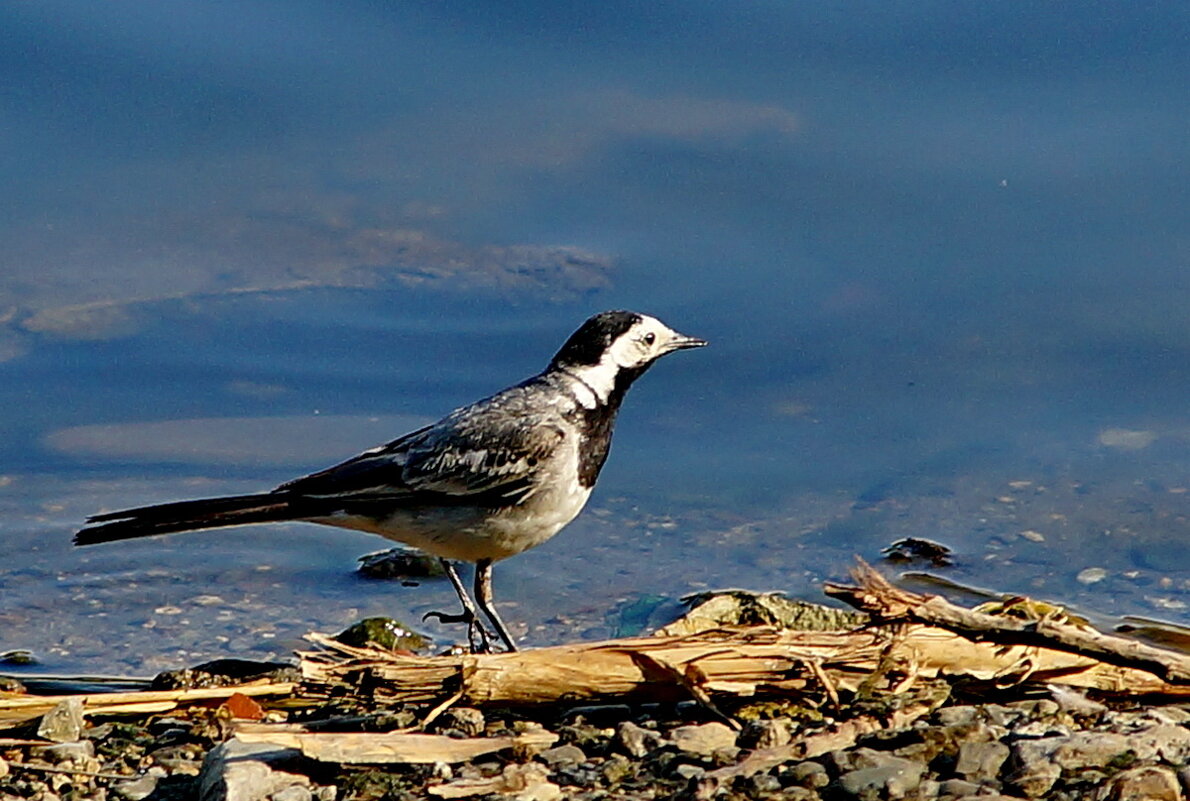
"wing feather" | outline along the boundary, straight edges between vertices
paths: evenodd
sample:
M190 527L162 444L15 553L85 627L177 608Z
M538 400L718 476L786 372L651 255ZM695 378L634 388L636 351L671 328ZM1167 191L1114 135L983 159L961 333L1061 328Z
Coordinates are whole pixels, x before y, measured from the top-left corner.
M506 419L503 423L489 419L453 419L412 432L382 447L368 451L332 467L281 485L276 491L297 494L307 498L336 499L351 503L383 502L414 505L425 503L508 503L522 500L535 489L534 477L538 465L552 454L565 437L562 428L551 424L528 425L523 418Z

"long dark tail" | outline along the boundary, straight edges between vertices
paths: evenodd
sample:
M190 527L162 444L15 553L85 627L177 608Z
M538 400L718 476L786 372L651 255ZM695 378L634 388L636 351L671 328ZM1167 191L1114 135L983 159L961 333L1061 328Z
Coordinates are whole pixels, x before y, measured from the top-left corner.
M251 495L233 496L185 501L130 509L92 516L86 522L90 525L76 533L74 545L85 545L178 532L247 524L298 519L299 515L293 507L290 497L279 493L265 493Z

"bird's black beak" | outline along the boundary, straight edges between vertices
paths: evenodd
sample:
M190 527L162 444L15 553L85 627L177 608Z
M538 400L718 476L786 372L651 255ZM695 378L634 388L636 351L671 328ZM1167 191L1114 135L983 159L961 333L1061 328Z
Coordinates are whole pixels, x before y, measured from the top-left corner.
M667 351L674 351L683 349L696 348L705 346L709 343L703 339L682 335L677 335L668 345Z

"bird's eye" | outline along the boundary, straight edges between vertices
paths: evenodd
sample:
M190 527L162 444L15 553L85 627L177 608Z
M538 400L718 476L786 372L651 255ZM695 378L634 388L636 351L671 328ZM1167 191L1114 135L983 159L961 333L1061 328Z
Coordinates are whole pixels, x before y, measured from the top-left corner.
M651 332L644 335L643 340L646 345L652 346L654 343L656 338L654 333Z

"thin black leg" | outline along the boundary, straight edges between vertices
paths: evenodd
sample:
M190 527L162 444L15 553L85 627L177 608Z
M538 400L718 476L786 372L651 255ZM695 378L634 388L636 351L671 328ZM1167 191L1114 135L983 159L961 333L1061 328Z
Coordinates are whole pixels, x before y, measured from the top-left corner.
M492 559L483 559L476 562L476 567L474 591L477 604L491 622L504 643L508 651L515 653L518 649L509 634L506 627L493 606L492 577Z
M458 615L439 612L430 612L423 615L423 620L433 617L440 622L451 623L463 622L467 624L469 644L473 653L487 653L491 651L491 644L489 636L478 617L475 605L469 596L457 572L454 563L444 558L440 558L440 564L455 589L464 611ZM490 614L486 608L484 613Z

